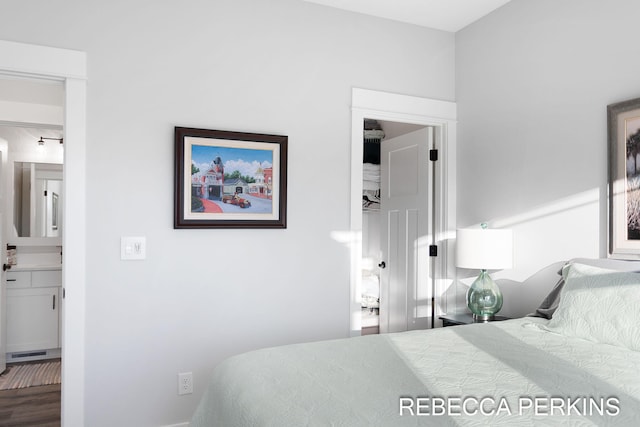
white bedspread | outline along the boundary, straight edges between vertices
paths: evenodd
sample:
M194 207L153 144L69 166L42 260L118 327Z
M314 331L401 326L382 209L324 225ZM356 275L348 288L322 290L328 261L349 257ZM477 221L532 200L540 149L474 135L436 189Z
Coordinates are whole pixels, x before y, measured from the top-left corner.
M216 426L414 426L418 425L453 426L640 426L640 352L563 336L543 330L535 324L547 321L533 317L513 320L384 335L377 335L264 349L232 357L216 367L208 388L192 419L191 427Z

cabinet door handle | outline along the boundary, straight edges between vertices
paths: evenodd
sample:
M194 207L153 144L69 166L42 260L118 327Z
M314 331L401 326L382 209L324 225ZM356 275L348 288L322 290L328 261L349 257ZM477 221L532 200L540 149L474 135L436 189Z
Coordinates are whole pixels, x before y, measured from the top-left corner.
M52 309L55 310L55 295L51 296L53 297Z

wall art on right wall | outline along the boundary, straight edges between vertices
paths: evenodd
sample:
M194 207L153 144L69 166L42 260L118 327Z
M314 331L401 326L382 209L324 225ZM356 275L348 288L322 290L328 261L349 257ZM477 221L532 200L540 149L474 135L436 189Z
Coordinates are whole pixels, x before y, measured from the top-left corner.
M613 258L621 258L634 259L640 258L640 98L607 105L608 143L609 194L609 256Z

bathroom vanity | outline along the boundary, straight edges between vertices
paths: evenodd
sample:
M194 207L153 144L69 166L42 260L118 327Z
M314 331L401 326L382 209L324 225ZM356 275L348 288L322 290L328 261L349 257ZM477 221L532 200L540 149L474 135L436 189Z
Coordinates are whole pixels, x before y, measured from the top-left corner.
M36 358L53 357L59 354L60 344L60 304L62 284L61 266L15 266L6 273L7 290L6 319L7 330L6 351L9 360L27 360Z

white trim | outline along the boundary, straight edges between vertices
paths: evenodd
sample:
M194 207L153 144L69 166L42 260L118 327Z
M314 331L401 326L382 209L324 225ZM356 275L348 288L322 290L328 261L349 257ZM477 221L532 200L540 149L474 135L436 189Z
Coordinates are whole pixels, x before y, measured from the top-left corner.
M66 297L63 301L62 336L63 367L62 390L62 426L84 426L85 376L85 322L86 249L86 83L83 79L66 79L65 143L64 178L63 178L65 201L63 209L63 248L65 261L63 265L63 284L66 291Z
M86 76L86 56L84 52L6 41L0 40L0 69L5 73L15 73L22 76L26 75L39 76L46 79L66 79L71 78L85 80Z
M63 301L62 322L62 426L71 427L84 426L85 388L85 334L86 228L86 88L86 56L84 52L4 41L0 41L0 73L60 80L65 82L65 108L64 131L65 146L64 161L64 227L63 247L65 260L62 271L63 281L66 297Z
M422 124L425 120L430 121L438 119L443 119L446 121L456 121L456 103L425 98L369 90L356 88L352 88L352 108L378 112L388 117L404 118L406 120L413 120L408 122Z
M448 261L450 250L446 242L455 232L456 171L455 166L456 154L456 130L457 108L454 102L445 101L353 88L352 93L351 177L350 218L351 253L350 290L350 336L361 335L359 291L361 286L362 230L362 213L363 127L365 118L423 125L436 127L436 148L440 150L440 161L436 170L439 184L436 189L436 197L441 208L436 213L436 240L439 251L439 268L435 271L438 289L444 291L447 278L451 276L452 267ZM448 300L456 297L447 295Z

